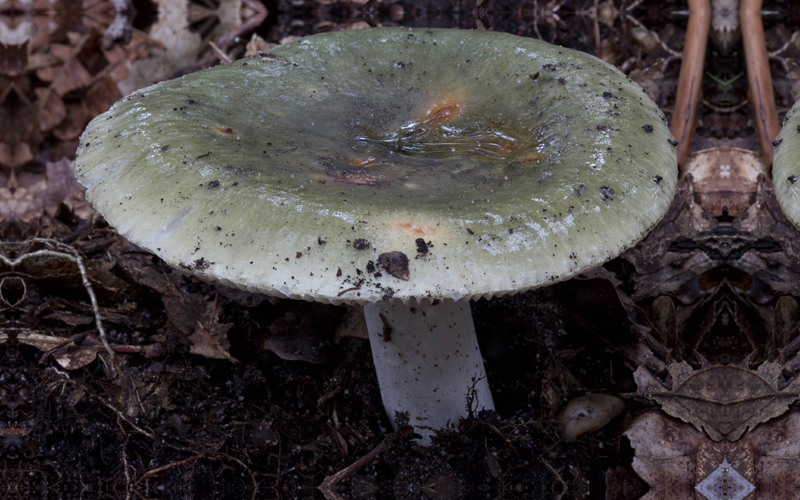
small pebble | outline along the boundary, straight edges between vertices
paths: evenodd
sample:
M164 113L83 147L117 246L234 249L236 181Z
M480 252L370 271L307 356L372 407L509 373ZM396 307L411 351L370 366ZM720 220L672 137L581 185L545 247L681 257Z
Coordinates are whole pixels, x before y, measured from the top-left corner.
M567 403L559 416L559 431L563 439L570 441L576 440L585 435L599 430L606 425L623 411L625 407L624 401L616 396L589 393L586 395L577 397Z

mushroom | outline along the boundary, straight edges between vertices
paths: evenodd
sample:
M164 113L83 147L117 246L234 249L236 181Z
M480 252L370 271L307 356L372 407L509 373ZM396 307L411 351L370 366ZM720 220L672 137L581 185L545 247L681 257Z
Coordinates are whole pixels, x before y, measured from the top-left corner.
M800 101L798 101L786 115L783 126L773 143L774 149L772 172L776 198L784 213L796 228L800 229L800 160L800 125Z
M675 144L656 105L620 71L594 57L532 39L488 31L384 28L321 34L299 39L261 55L151 86L130 95L93 120L81 138L74 170L94 206L126 237L174 265L214 282L274 296L332 303L363 304L384 405L394 425L396 412L405 412L427 443L433 430L452 425L471 411L494 408L467 301L521 292L559 281L605 262L640 240L664 215L674 195L677 173Z

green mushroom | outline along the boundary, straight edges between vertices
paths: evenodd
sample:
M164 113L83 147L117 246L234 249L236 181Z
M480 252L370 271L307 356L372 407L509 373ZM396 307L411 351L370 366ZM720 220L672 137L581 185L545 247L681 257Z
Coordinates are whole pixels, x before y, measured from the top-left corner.
M775 146L773 158L772 173L776 198L784 213L792 224L800 230L800 178L800 101L798 101L786 115L783 126L773 144Z
M406 412L426 444L434 430L453 425L465 414L468 394L474 410L494 408L467 301L517 293L560 281L607 261L642 239L666 212L675 192L677 170L675 145L660 111L639 87L618 70L592 56L531 39L487 31L383 28L322 34L296 40L264 54L155 85L130 94L92 122L82 136L75 165L76 176L87 188L87 197L119 232L169 263L214 282L284 298L364 305L384 405L392 423L397 412Z

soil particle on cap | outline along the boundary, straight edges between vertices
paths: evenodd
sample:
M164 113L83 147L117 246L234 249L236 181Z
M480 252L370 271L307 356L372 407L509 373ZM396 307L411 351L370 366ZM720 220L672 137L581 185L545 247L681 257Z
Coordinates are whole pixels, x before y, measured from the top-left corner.
M429 249L429 244L425 242L426 241L422 238L417 238L415 241L417 247L417 251L418 253L427 254Z
M783 139L779 139L772 142L772 144L775 148L776 147L782 143Z
M539 76L539 72L535 72L537 73L529 74L529 76L531 79L531 80L535 81L537 80ZM800 127L799 125L799 130L797 131L800 131Z
M406 254L398 251L394 251L390 252L384 253L379 256L379 262L386 268L389 273L397 278L405 280L409 280L409 260Z
M600 186L599 190L600 190L602 201L604 201L613 200L615 193L613 189L607 186Z
M194 272L199 271L203 271L207 269L213 262L208 262L205 258L201 257L190 264L186 264L182 262L178 264L181 268L189 270Z
M327 241L322 239L321 236L318 236L318 243L319 245L323 245L327 243Z
M370 247L370 243L366 240L361 238L357 238L353 243L353 247L358 250L362 250L367 249Z
M557 70L556 65L552 64L546 64L542 66L542 69L546 71L550 71L552 72Z
M672 145L672 146L676 146L678 145L678 141L674 140L668 140L668 143Z
M663 179L661 176L657 175L653 178L653 180L656 184L660 184Z
M654 129L653 126L648 124L648 125L641 126L643 130L648 133L652 133Z
M374 273L376 269L373 261L368 261L366 268L367 272L371 274Z
M790 176L789 176L787 180L792 184L795 184L798 180L796 176L792 175Z

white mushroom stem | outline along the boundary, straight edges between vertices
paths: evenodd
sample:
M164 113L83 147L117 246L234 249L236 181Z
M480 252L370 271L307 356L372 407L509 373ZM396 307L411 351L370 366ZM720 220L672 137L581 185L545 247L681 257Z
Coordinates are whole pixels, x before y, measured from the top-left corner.
M387 300L365 305L364 309L374 361L384 407L394 427L396 412L409 412L409 422L422 437L421 444L429 445L433 430L456 426L460 418L468 415L468 403L474 412L484 409L494 410L494 405L477 340L469 303L465 302L442 301L434 304L411 301L406 305L398 300L391 305Z

